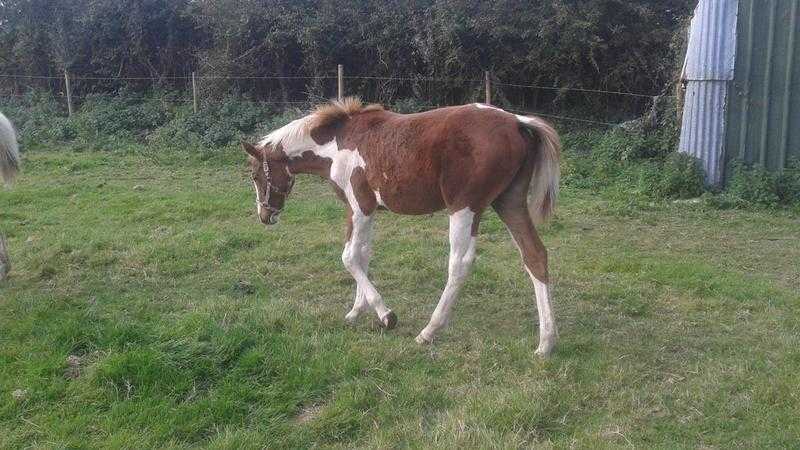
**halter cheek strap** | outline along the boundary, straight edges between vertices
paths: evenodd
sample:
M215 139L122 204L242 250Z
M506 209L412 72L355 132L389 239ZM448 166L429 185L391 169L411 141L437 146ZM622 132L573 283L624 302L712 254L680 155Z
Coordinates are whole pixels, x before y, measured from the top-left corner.
M267 161L263 161L263 170L264 170L267 187L265 191L265 198L258 202L261 207L273 213L282 211L278 208L276 208L269 205L270 193L276 193L281 195L288 196L292 189L295 181L295 176L289 172L289 183L285 191L273 186L270 175L270 169Z

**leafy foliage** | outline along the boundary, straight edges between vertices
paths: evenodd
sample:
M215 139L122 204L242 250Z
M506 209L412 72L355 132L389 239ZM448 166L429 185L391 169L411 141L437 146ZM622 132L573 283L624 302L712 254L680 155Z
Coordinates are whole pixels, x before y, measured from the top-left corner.
M690 155L675 152L671 154L662 162L647 165L640 174L639 185L640 190L658 198L670 198L685 199L699 197L704 191L704 174L696 159Z
M477 100L483 70L491 70L500 81L543 85L658 93L674 74L679 48L674 43L694 2L689 0L590 0L584 1L546 0L537 2L458 0L386 1L278 0L75 0L68 2L9 0L0 3L0 72L59 77L65 68L75 74L133 78L153 77L157 88L189 90L186 78L192 71L215 76L242 76L315 77L331 75L337 63L344 64L349 75L390 76L405 80L348 80L347 90L362 94L367 100L391 103L396 99L418 97L442 105ZM330 96L335 88L334 80L297 78L228 80L209 78L199 80L205 95L221 98L230 93L247 93L254 99L293 100ZM603 112L642 106L641 102L624 97L591 97L578 93L532 90L496 85L497 102L540 108L554 105ZM151 81L131 79L117 81L78 79L72 88L79 94L114 92L124 86L141 93L154 87ZM0 90L23 91L32 87L63 91L61 80L33 80L3 86ZM450 82L432 81L428 78L456 78Z
M675 151L679 134L674 100L665 97L659 99L653 112L649 115L606 131L590 130L569 133L564 136L565 157L562 171L565 184L597 190L606 189L629 201L635 196L647 199L682 199L700 196L706 190L703 172L695 158Z
M735 162L732 166L732 173L729 183L728 194L738 201L762 206L773 207L780 205L800 205L800 164L793 160L782 174L772 173L757 165L749 167L741 162Z
M262 135L273 129L283 125L301 114L300 110L289 110L279 113L268 106L229 95L219 101L204 103L198 112L194 113L190 104L172 102L169 94L151 95L132 99L129 93L111 97L95 95L87 97L82 108L78 109L72 117L68 118L56 99L49 95L41 93L32 93L1 105L4 112L17 125L23 147L29 149L44 145L51 148L64 145L84 150L107 150L131 147L142 149L144 144L148 147L181 150L217 150L252 135Z

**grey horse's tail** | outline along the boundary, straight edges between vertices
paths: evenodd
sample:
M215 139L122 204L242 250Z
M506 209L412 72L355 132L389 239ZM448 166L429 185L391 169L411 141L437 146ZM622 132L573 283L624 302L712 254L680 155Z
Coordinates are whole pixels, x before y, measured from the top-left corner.
M15 131L10 121L0 112L0 179L7 184L11 184L14 180L20 168L20 158L18 145Z
M517 119L522 125L536 133L539 138L539 147L536 152L536 161L532 178L530 182L528 204L529 212L534 223L540 224L552 215L555 209L559 190L560 168L560 155L561 143L557 132L549 123L537 117L517 115Z

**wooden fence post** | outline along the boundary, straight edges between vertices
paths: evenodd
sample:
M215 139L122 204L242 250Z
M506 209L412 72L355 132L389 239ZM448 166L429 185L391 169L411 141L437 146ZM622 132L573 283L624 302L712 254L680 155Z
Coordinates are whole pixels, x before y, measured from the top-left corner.
M192 84L193 106L193 110L195 114L198 112L198 107L197 90L195 73L193 70L191 81L192 79Z
M485 71L485 104L490 105L491 103L491 90L490 73L489 71Z
M65 84L65 88L67 100L68 112L70 118L73 114L73 108L71 96L71 88L69 75L65 67L64 72Z
M339 64L337 69L338 93L338 100L342 101L344 94L344 90L343 69L343 65Z

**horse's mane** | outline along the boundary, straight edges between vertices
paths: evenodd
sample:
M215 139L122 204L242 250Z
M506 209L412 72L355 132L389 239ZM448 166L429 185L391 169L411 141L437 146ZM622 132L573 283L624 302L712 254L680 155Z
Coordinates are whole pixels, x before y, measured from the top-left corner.
M261 147L280 144L290 148L293 142L299 142L307 138L312 129L333 125L345 120L353 115L373 111L382 111L384 106L377 104L369 104L365 106L358 97L347 97L341 100L333 100L327 103L318 105L309 115L294 121L270 133L261 140L257 145Z
M333 100L328 103L322 104L317 106L311 115L314 127L324 127L346 119L353 115L367 112L384 110L383 106L378 104L372 104L364 105L359 97L347 97L340 100Z

